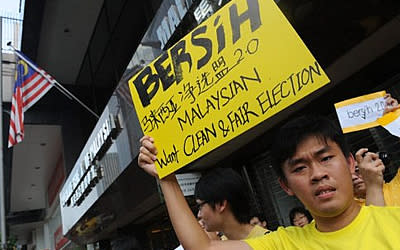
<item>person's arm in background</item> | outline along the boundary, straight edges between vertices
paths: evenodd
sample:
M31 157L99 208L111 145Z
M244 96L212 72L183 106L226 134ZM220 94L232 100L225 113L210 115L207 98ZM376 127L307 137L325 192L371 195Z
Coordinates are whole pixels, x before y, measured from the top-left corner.
M399 168L395 176L389 183L385 183L383 187L385 202L387 206L400 206L400 168Z
M400 106L397 100L398 99L392 98L390 94L386 94L385 97L385 109L384 114L385 114L389 112L395 111L395 110L400 108ZM397 190L400 190L400 168L399 168L395 176L390 182L385 184L385 185L389 185L393 190L394 186ZM390 199L394 198L390 196Z
M168 213L176 234L184 249L197 249L201 250L212 249L224 249L228 250L251 249L245 242L237 241L215 241L210 239L200 226L187 203L174 174L172 174L160 180L160 184L167 207ZM148 136L145 136L140 140L141 144L140 153L138 159L139 168L140 167L149 174L157 178L158 176L155 165L156 156L158 152L154 144L154 139Z
M385 167L379 157L376 153L368 152L368 149L364 148L358 150L355 156L360 173L363 179L366 186L366 205L385 206L383 191L383 183L384 185L383 172Z

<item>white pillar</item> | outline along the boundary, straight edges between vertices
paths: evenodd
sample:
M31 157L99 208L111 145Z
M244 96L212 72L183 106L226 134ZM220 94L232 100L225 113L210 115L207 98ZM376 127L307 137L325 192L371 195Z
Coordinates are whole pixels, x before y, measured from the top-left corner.
M49 249L49 250L51 249L50 242L50 234L48 222L45 222L43 226L43 230L44 244L44 249Z
M3 112L2 108L3 98L2 87L3 81L2 83L3 78L2 71L3 73L2 66L2 18L0 18L0 73L0 139L0 193L0 225L1 241L2 245L5 244L6 240L6 229L5 212L5 208L4 189L4 180L3 167L4 169L3 162L3 130L2 126L3 122L2 116L3 118Z
M45 249L44 238L44 233L43 229L45 228L42 227L37 227L35 231L36 233L35 232L36 240L36 249L41 250Z

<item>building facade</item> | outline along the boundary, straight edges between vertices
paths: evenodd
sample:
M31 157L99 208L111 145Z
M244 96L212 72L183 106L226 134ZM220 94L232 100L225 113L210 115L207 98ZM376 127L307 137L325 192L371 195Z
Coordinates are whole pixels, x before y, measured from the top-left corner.
M46 190L37 195L43 202L34 206L26 199L16 207L16 199L22 195L13 193L15 183L24 183L23 172L14 172L26 163L18 160L32 148L18 144L12 152L4 148L5 168L9 170L7 221L11 234L18 235L23 228L29 234L22 243L26 248L45 249L73 249L77 247L91 249L172 249L179 245L169 220L157 181L136 167L140 140L143 134L130 94L128 80L229 1L195 0L131 1L95 1L90 3L42 1L34 4L26 2L22 50L68 88L75 93L101 115L98 120L56 92L51 92L26 114L26 124L41 137L51 131L58 140L46 142L52 147L52 151L37 138L30 140L32 147L42 149L52 156L47 162L49 171L44 179ZM287 196L280 188L275 174L271 168L271 140L277 127L289 118L299 114L314 113L336 118L334 103L350 98L386 89L395 98L400 98L400 65L396 63L400 53L400 4L396 1L328 1L306 0L297 2L282 0L275 2L331 79L331 83L273 117L266 126L258 126L239 138L206 155L181 171L203 173L214 167L232 167L240 173L249 185L255 214L264 214L270 229L274 230L280 225L289 225L288 214L291 208L300 204L295 198ZM372 151L388 151L392 160L387 167L385 178L389 181L397 171L400 161L399 140L380 127L347 134L353 150L366 146ZM193 187L197 176L182 182L182 187ZM186 197L190 205L195 206L192 194L189 190ZM7 119L3 123L3 132L9 128ZM75 18L68 15L76 12Z

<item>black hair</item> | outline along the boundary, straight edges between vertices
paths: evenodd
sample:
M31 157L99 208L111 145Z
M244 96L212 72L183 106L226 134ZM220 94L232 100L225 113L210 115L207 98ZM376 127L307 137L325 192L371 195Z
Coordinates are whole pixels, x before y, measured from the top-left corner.
M307 217L309 224L313 219L313 218L309 211L307 210L303 207L296 207L292 209L291 210L289 214L290 222L293 227L294 225L294 218L297 213L303 214Z
M266 216L265 218L264 214L260 213L255 213L257 214L253 214L250 219L250 220L255 217L257 217L258 218L260 222L266 221Z
M232 212L237 221L242 224L249 223L250 217L250 201L248 188L241 176L231 168L216 168L200 178L195 188L195 198L206 202L215 209L215 204L220 203L226 200L229 205Z
M283 163L295 154L298 145L308 138L314 136L327 142L329 139L338 145L345 156L348 157L350 153L349 147L340 127L337 124L325 117L319 116L306 115L298 117L288 122L280 128L275 138L275 142L272 149L274 163L273 167L279 178L286 180L282 168Z

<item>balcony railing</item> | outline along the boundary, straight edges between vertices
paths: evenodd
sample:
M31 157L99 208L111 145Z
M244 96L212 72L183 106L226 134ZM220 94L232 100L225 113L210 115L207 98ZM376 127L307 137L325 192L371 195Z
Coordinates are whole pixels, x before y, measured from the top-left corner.
M7 45L8 42L11 42L15 48L20 49L21 47L22 36L23 18L23 13L11 13L6 11L0 10L0 16L2 23L2 42L1 46L3 54L4 53L11 53L11 50Z

